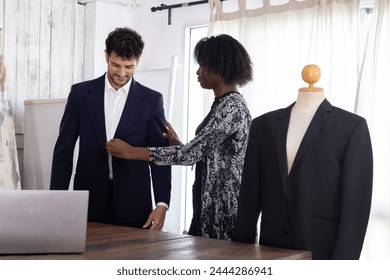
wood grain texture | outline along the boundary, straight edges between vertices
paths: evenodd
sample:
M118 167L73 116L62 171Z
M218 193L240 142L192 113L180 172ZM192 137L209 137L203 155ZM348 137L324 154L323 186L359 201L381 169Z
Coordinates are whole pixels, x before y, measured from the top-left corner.
M33 259L40 260L59 259L63 260L72 259L79 260L83 259L94 260L257 260L274 260L278 259L285 260L299 260L311 259L311 253L307 251L286 249L263 246L256 244L248 244L183 235L166 232L158 232L147 230L103 224L88 223L86 250L84 254L59 254L25 255L6 255L0 256L0 259Z

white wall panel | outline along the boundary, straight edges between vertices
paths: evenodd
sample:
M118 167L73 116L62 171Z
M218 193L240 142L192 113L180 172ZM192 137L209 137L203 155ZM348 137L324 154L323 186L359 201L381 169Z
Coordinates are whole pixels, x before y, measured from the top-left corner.
M7 72L6 87L4 97L10 100L14 117L16 134L24 134L24 100L29 99L40 99L66 97L71 84L82 79L83 52L84 23L84 6L78 4L76 0L2 0L2 20L3 35L4 41L3 46L5 63Z

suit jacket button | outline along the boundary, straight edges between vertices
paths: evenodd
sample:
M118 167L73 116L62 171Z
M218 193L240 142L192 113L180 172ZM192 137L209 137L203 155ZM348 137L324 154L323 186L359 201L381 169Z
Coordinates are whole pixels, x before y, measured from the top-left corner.
M288 235L288 231L287 230L283 230L282 233L284 235Z

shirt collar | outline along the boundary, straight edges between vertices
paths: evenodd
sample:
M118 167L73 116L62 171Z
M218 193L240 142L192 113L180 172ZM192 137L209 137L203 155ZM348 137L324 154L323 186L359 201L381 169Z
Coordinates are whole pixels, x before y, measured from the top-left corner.
M117 90L114 89L108 79L107 72L105 75L105 92L110 91L116 93L123 94L127 94L129 91L132 80L132 78L122 87Z

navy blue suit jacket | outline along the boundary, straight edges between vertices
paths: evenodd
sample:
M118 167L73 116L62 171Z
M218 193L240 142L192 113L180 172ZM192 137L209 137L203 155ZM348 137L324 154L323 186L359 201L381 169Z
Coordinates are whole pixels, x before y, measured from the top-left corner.
M287 164L286 141L289 122L292 106L265 114L253 120L251 127L241 184L237 219L233 240L252 243L255 239L257 218L261 212L260 244L279 247L310 250L314 259L358 259L362 248L370 211L372 191L373 163L371 143L366 121L361 117L333 106L325 99L315 114L305 134L295 158L289 174L287 174Z
M105 75L96 79L76 84L72 86L61 122L59 135L54 149L50 189L68 189L72 172L73 154L76 141L79 137L79 150L74 183L74 190L89 190L90 194L88 219L93 220L99 218L105 213L107 197L109 175L108 156L105 146L106 140L104 105L104 89ZM158 166L142 161L125 160L113 157L113 183L116 218L121 222L139 224L145 223L152 209L151 177L153 181L153 189L156 202L166 202L169 206L171 186L171 166ZM126 103L114 137L121 139L134 146L166 146L167 142L161 134L166 130L162 95L157 92L138 83L133 78Z

